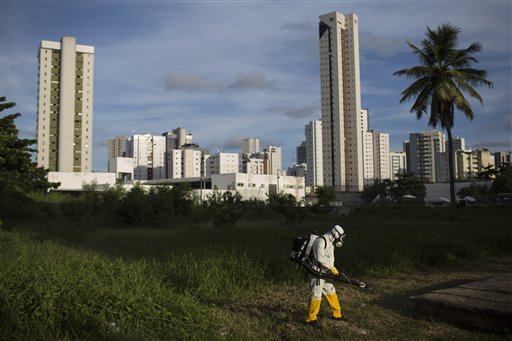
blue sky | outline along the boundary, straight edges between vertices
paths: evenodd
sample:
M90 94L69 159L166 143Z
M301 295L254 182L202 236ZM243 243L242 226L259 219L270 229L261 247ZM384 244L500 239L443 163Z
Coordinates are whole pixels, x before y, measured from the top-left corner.
M318 16L329 12L356 13L359 19L362 106L370 110L370 128L390 134L391 148L398 151L411 132L429 129L426 118L419 121L408 111L412 103L399 104L400 93L410 82L393 76L392 72L417 64L405 41L419 45L428 26L434 28L443 23L450 23L461 28L460 46L465 47L475 40L483 44L483 51L476 55L480 62L475 67L488 71L488 77L496 86L491 90L480 88L485 106L472 101L476 119L469 121L458 112L453 133L466 138L466 146L487 147L492 151L510 151L512 147L511 71L512 65L512 10L510 1L263 1L3 1L1 5L0 78L0 94L17 103L16 109L23 114L16 122L22 136L34 138L36 132L37 106L37 52L41 40L59 41L63 35L75 36L79 44L95 46L93 169L99 171L107 169L106 140L114 136L145 132L160 134L180 126L187 128L201 147L239 153L243 137L260 137L262 147L271 144L283 146L283 168L295 162L295 148L304 138L304 125L320 116L320 100L318 46Z

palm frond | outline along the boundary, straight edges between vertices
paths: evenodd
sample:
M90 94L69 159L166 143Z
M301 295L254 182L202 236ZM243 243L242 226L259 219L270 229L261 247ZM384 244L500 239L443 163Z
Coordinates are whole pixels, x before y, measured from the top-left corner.
M460 69L453 69L449 71L450 77L462 80L467 83L473 86L486 86L489 88L493 88L493 83L486 79L486 71L482 70L475 69L469 68L464 68Z
M464 95L460 91L457 87L455 87L456 95L453 99L453 102L456 108L460 111L462 111L469 120L473 120L474 114L471 105L466 99Z
M477 99L482 105L483 103L483 99L479 93L469 84L463 79L459 78L454 78L454 79L457 84L457 88L460 89L471 96L471 97Z
M416 66L409 68L400 70L393 73L393 75L401 77L415 79L424 77L429 75L432 74L432 70L430 67L426 66Z
M425 87L430 89L430 80L427 76L423 78L419 79L412 84L404 90L401 94L402 94L402 98L400 99L400 103L403 103L409 100L413 97L419 94L424 91L425 91ZM431 90L426 90L429 91Z
M422 89L419 93L413 105L410 110L411 113L416 113L416 116L418 120L422 118L422 117L428 110L429 106L431 106L432 100L432 89L430 85L428 85Z

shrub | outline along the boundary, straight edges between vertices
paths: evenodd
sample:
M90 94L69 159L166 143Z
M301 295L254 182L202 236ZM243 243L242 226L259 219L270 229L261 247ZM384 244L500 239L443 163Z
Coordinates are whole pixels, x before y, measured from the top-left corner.
M144 225L149 226L153 223L155 216L151 206L151 204L146 195L141 187L135 185L122 200L119 211L120 219L127 224L138 226Z
M293 195L289 194L280 193L278 194L269 194L267 201L268 206L283 216L286 223L293 223L302 221L306 217L307 213L305 209L301 207L302 202L296 199Z

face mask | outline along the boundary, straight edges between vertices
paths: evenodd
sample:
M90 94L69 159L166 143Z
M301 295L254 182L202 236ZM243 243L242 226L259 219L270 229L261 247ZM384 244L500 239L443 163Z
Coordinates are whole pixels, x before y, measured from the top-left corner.
M340 238L336 239L335 240L335 247L339 247L338 248L342 246L344 237L346 236L344 235L343 234Z

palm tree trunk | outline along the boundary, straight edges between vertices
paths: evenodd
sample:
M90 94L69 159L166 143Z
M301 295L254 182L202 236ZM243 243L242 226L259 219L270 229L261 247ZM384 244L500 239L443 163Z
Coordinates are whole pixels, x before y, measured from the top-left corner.
M455 186L454 169L453 146L452 134L451 129L448 125L446 129L448 137L448 162L449 170L450 192L450 198L452 207L456 207L457 203L455 193Z

